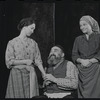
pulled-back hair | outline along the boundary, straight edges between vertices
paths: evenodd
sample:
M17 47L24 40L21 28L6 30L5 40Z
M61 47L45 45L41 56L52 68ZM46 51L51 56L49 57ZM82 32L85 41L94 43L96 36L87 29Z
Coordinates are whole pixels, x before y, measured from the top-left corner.
M35 21L30 17L26 18L23 18L19 23L17 27L20 32L21 30L24 26L26 26L30 25L34 23L35 25Z

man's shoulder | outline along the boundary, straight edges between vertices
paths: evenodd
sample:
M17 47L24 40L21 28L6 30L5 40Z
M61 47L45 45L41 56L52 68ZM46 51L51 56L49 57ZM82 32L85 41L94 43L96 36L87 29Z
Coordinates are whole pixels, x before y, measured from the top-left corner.
M72 61L68 61L67 59L67 64L69 64L74 65Z
M74 68L76 67L74 63L71 61L67 61L67 66L65 67L69 67Z
M78 70L76 66L72 61L68 61L66 68L68 72L68 70L73 70L77 72L78 73L79 73Z

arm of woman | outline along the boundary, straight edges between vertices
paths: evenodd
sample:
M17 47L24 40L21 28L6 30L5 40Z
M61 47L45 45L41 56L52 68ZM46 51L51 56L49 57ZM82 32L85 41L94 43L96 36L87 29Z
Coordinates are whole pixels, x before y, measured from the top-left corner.
M15 60L14 49L12 42L13 41L9 41L7 45L7 46L5 54L5 60L7 68L10 68L8 69L12 68L12 60Z
M95 63L99 61L95 58L94 58L90 59L91 64L92 63Z
M18 60L12 59L11 61L11 65L30 65L34 62L32 60L28 59L22 60Z
M92 64L89 59L84 59L80 58L78 47L79 44L81 39L78 38L78 36L75 40L73 47L72 54L72 59L74 62L75 63L80 63L82 67L88 67Z
M7 67L7 68L11 69L10 68L14 67L14 65L28 65L32 64L32 60L27 59L25 60L19 60L15 59L15 54L13 45L12 41L9 41L7 45L5 56L5 60Z
M82 67L87 67L91 66L92 62L92 61L89 60L91 59L84 59L78 58L76 61L81 64Z
M96 51L94 57L90 60L92 63L99 62L100 60L100 34L97 35L97 39L96 39L98 44L98 48L97 53Z
M35 53L36 51L35 56L35 63L37 67L38 67L44 77L45 75L45 71L43 67L42 62L40 51L38 47L38 44L36 42L36 48Z
M72 51L72 59L74 63L78 63L77 61L78 57L79 59L80 57L78 50L78 44L79 42L77 37L74 42L73 48Z

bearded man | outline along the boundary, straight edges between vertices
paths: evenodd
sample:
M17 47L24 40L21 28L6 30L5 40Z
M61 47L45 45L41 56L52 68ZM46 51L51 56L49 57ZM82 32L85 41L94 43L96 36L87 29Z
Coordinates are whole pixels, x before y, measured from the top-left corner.
M44 85L46 88L44 92L44 96L40 96L40 97L55 98L77 98L77 94L76 92L78 85L78 71L76 67L71 61L65 60L65 55L63 47L59 45L55 45L57 46L53 46L51 49L47 62L48 62L48 66L46 70L46 74L47 73L45 78L44 79Z

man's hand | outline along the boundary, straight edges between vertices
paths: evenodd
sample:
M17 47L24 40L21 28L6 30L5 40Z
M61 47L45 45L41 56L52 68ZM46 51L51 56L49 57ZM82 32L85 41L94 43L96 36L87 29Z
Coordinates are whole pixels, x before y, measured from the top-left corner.
M52 82L48 81L44 81L43 83L43 87L44 87L50 84Z
M56 83L57 79L58 78L56 78L51 74L46 74L45 79L45 81L49 81L54 82Z

